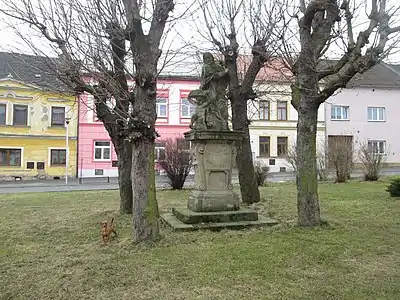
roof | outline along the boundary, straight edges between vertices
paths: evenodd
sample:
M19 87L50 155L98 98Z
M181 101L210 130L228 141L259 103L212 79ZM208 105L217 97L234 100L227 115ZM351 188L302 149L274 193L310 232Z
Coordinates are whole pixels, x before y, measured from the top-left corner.
M35 85L43 89L61 91L68 91L67 86L62 83L56 76L57 69L56 65L60 63L61 59L30 55L5 52L0 52L0 79L5 78L11 74L14 80L18 80L28 84ZM202 57L201 53L189 52L182 52L180 53L167 53L161 56L159 63L159 78L168 79L193 80L199 80L201 73L202 61ZM367 87L400 88L400 65L389 65L384 63L380 63L363 74L358 74L349 82L348 87ZM257 76L256 81L282 82L287 82L292 80L293 76L284 64L281 58L275 57L271 59L269 64L261 69ZM252 55L241 55L238 60L239 76L241 80L252 59ZM336 62L327 60L322 62L323 66L332 65Z
M62 92L68 90L67 86L62 83L56 76L56 68L57 58L52 58L40 56L6 52L0 52L0 80L8 77L21 82L39 87L45 90L59 91Z
M387 64L387 68L388 67L397 73L400 74L400 65L391 64Z
M400 88L400 74L395 71L385 63L381 62L362 74L357 74L351 79L347 85L347 87L357 87L396 88ZM319 65L324 65L325 68L334 65L337 61L324 61ZM400 69L400 66L393 65L395 66ZM329 80L329 77L326 78ZM331 76L334 77L335 75Z

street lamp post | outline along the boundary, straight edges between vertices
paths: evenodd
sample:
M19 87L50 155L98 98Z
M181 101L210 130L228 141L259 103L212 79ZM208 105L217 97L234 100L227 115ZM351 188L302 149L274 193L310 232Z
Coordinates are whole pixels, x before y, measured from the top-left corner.
M65 169L65 183L67 186L68 182L68 177L69 159L69 127L68 125L70 121L70 118L68 117L65 118L66 128L66 139L65 144L66 142L66 152Z

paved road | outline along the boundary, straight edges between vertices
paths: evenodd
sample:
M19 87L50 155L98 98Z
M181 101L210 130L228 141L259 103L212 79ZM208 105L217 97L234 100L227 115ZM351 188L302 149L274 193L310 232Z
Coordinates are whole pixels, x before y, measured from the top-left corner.
M118 189L118 183L117 178L111 178L109 183L106 178L91 178L85 180L81 183L76 179L70 179L67 186L63 180L43 180L11 182L0 182L0 194L11 193L43 192L64 192L71 191L104 190L114 190ZM282 182L294 180L294 173L289 172L287 173L270 173L268 180L271 182ZM158 189L162 189L169 188L167 176L156 176L156 185ZM396 168L383 169L381 173L385 176L400 175L400 167ZM193 187L194 183L194 178L191 174L187 179L184 186L187 188ZM363 173L360 171L355 171L352 175L352 177L361 177ZM233 184L238 184L238 179L236 175L234 175L232 180Z

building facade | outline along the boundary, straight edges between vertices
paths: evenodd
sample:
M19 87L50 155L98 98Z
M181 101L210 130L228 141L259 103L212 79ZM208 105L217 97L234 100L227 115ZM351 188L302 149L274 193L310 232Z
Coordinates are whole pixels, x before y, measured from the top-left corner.
M389 165L400 165L400 142L398 138L398 132L400 132L400 125L397 114L400 110L400 74L392 67L385 64L380 64L365 73L354 78L349 84L347 88L343 89L327 101L325 114L326 114L326 136L328 144L339 139L347 139L352 140L353 150L353 159L356 164L360 163L358 152L361 145L366 145L373 151L384 156L384 162Z
M102 123L97 120L92 96L85 94L80 97L79 127L78 160L78 177L95 177L97 176L114 177L118 176L117 156L109 136ZM164 156L165 146L167 139L184 138L183 133L189 130L190 119L195 107L186 99L190 91L199 87L199 81L189 79L187 80L178 78L172 79L159 79L157 86L157 104L156 102L157 114L156 129L160 136L156 141L155 150L156 160Z
M250 101L248 105L248 117L251 121L250 128L250 136L253 158L254 161L259 161L269 168L270 172L280 172L293 171L293 167L288 161L287 156L294 148L296 144L297 134L297 124L298 116L297 112L291 104L291 96L290 83L280 82L271 82L261 87L261 97L255 101ZM323 148L325 143L325 116L324 103L319 108L318 116L317 133L317 148Z
M34 65L38 66L38 60L33 56L17 55L1 52L0 57L0 100L0 180L19 180L49 178L61 178L66 176L75 177L77 156L76 150L77 142L77 104L73 95L57 90L56 85L60 87L57 82L48 78L42 69L33 70ZM68 121L68 131L66 127L66 120ZM67 145L67 130L68 132L68 150ZM48 84L54 84L51 88Z

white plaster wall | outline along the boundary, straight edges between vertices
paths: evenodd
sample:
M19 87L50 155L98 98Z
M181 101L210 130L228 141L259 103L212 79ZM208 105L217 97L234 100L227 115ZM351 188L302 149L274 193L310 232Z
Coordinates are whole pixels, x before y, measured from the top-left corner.
M400 89L357 88L351 89L344 89L334 96L329 99L326 104L326 135L353 135L356 142L361 143L370 140L382 140L386 141L387 154L386 158L386 162L391 163L400 163L400 141L399 137L400 127L399 115L400 111ZM345 121L331 120L331 105L338 105L349 106L349 120ZM369 122L367 116L367 109L369 106L376 107L385 107L386 119L384 122Z

